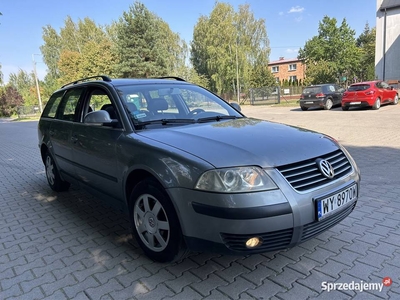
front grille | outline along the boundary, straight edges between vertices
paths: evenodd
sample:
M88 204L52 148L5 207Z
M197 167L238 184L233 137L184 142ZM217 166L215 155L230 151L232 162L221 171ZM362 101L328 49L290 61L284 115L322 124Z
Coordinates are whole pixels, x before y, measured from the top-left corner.
M258 252L262 252L273 251L287 248L291 242L292 237L293 233L293 228L289 228L291 229L286 229L272 232L256 234L235 234L221 233L222 240L228 248L235 251ZM250 249L246 247L246 241L253 237L258 237L262 239L262 244L254 249Z
M286 179L290 183L292 187L298 191L305 191L319 187L333 180L343 177L352 172L352 166L344 153L339 148L338 150L322 156L287 165L281 166L277 168ZM332 165L335 174L333 178L329 179L323 176L317 165L316 160L318 158L326 160Z
M355 208L356 202L353 203L353 204L346 208L344 210L325 219L320 221L316 221L312 223L307 224L303 226L303 230L300 243L301 242L303 242L319 234L333 226L337 224L347 217L353 210Z

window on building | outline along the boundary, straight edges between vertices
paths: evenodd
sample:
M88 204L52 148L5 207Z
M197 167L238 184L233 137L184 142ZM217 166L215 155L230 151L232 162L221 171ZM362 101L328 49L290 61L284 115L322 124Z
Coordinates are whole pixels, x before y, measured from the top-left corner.
M280 72L279 71L279 66L272 66L272 73Z
M289 76L289 81L292 81L293 82L297 80L297 76Z
M289 67L289 71L293 71L297 70L297 64L290 64Z

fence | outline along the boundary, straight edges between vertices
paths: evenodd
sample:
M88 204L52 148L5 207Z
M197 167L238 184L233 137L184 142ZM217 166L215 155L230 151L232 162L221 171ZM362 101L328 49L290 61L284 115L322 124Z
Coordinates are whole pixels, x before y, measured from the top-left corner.
M287 87L273 86L269 86L271 87L266 87L250 89L250 105L274 104L278 104L284 101L288 102L295 100L299 100L301 94L304 87L302 86L293 86Z

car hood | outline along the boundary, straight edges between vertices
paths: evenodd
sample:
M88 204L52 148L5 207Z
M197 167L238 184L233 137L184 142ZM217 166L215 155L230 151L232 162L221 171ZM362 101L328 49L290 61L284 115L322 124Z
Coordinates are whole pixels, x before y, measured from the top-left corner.
M274 167L288 164L319 156L336 150L339 146L333 139L325 135L301 128L272 122L249 118L242 118L226 121L178 126L173 126L157 129L147 129L139 132L138 134L171 146L196 156L208 162L218 168L236 166L253 165L263 167Z

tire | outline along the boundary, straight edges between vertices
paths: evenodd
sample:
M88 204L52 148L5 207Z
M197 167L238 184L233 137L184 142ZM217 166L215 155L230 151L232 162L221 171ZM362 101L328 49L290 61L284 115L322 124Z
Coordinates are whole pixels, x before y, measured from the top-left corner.
M324 110L330 110L332 108L333 104L332 100L331 99L327 99L324 107Z
M51 154L47 151L44 158L45 170L46 176L48 183L52 190L57 191L55 192L60 192L68 190L70 186L70 183L63 180L62 180L57 167Z
M393 102L393 105L397 105L398 103L398 95L395 95Z
M307 111L308 109L308 107L301 106L301 110L303 111Z
M347 106L342 106L342 110L344 111L348 111L349 109L349 107Z
M372 107L373 110L378 110L381 106L381 102L380 98L377 98L375 101L374 105Z
M178 218L170 199L161 185L151 178L147 178L136 185L131 194L129 199L130 215L132 230L136 240L146 255L154 261L163 262L172 262L177 261L183 258L187 252Z

